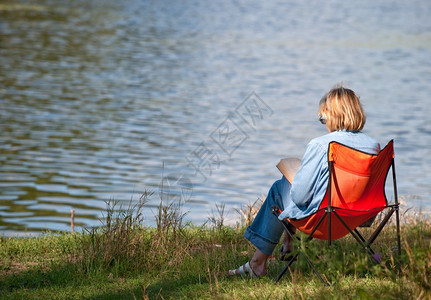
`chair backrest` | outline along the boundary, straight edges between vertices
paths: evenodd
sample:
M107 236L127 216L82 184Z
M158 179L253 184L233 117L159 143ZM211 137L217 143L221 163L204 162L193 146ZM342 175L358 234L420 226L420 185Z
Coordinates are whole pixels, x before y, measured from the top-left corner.
M320 205L319 210L314 214L301 220L288 220L298 229L319 239L329 240L335 240L349 233L349 229L344 226L338 218L332 217L331 228L330 234L328 218L322 217L329 211L335 211L340 216L350 229L354 229L376 215L388 205L385 193L385 186L386 178L390 168L393 164L394 153L393 146L393 139L377 154L373 154L365 153L336 142L329 143L328 158L328 163L330 170L330 178L325 196Z
M334 207L360 211L387 206L387 200L384 189L387 175L394 156L393 145L392 139L386 147L382 150L377 155L365 153L333 141L329 144L328 157L328 163L330 167L330 186L328 185L327 192L319 208L327 207L329 204Z

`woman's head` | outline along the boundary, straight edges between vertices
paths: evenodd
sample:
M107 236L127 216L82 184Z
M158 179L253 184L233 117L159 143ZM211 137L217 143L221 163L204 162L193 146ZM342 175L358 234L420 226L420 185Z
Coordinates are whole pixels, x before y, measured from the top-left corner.
M337 86L332 89L321 99L318 112L319 117L324 120L329 131L345 130L352 131L360 131L364 126L366 121L366 117L359 99L355 93L351 90L341 86Z

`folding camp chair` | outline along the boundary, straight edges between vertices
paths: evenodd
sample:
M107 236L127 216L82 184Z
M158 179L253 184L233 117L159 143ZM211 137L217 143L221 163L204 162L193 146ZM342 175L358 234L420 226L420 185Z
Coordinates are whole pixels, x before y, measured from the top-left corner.
M380 255L372 250L371 245L395 212L396 216L397 252L401 254L400 234L399 205L397 191L394 159L393 140L391 140L384 149L376 155L365 153L336 142L329 143L328 156L329 180L326 193L317 211L313 214L302 219L285 219L281 221L287 233L294 239L291 229L292 225L296 228L308 235L306 243L314 238L328 241L328 246L334 241L350 233L365 251L369 253L375 262L380 263ZM367 241L357 229L368 220L375 218L377 214L386 208L388 212ZM289 261L277 278L277 283L290 266L297 258L299 254L303 255L315 273L324 284L325 282L304 251L298 251ZM394 195L394 204L388 204L385 192L386 177L392 168ZM276 206L271 209L277 217L282 211Z

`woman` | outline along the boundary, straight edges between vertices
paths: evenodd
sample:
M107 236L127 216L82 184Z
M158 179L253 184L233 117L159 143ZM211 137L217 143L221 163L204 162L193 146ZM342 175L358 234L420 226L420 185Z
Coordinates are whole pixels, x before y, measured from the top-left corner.
M318 208L325 194L328 182L328 173L327 153L329 142L335 141L365 152L376 154L380 151L380 145L373 139L361 132L366 121L366 117L359 99L352 90L337 85L321 99L318 112L320 122L326 125L329 134L311 140L301 161L301 166L291 184L283 177L273 184L266 199L252 224L248 227L244 236L256 247L256 251L250 261L236 269L228 271L230 275L248 275L253 278L267 274L266 263L280 239L283 232L283 226L271 212L271 207L277 204L283 211L278 218L282 219L287 218L300 219L313 214ZM286 233L282 248L282 255L286 255L293 250L291 241Z

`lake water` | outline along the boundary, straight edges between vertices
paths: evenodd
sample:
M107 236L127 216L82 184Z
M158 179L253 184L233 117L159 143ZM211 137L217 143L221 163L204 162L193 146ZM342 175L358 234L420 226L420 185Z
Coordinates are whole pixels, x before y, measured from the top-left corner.
M36 2L0 1L0 235L32 235L47 230L70 230L70 210L75 210L76 230L100 224L106 201L114 199L125 205L131 200L135 202L146 189L155 192L145 207L146 224L152 225L160 197L166 201L184 200L186 219L201 225L224 203L226 223L233 224L240 219L236 210L266 194L272 182L281 176L274 166L282 156L301 156L309 140L326 133L324 127L317 122L316 110L321 96L335 84L342 81L359 94L368 116L365 132L384 144L394 138L399 193L406 205L419 209L430 209L431 203L431 1L364 1L353 3L332 0L297 3L290 1L119 1L97 0L90 1L42 0Z

